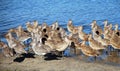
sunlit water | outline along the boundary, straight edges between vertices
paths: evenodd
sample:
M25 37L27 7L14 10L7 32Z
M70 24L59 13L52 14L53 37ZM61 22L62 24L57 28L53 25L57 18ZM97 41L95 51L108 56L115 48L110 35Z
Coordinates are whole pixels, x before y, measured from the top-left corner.
M21 25L25 28L26 28L25 24L27 21L31 21L38 20L40 25L41 24L44 22L45 22L49 25L51 25L53 22L58 21L60 26L66 28L66 25L69 19L71 19L73 20L73 24L76 26L80 25L84 25L84 31L87 33L91 32L89 24L93 21L91 20L97 20L98 26L99 24L102 28L103 26L103 21L107 19L109 22L110 23L114 24L118 23L119 25L120 21L120 0L74 0L76 1L72 0L0 0L0 34L1 36L11 28L15 28L20 25ZM102 58L103 57L107 59L105 55L107 54L103 54ZM1 39L5 41L5 40L2 36ZM120 58L117 59L119 59L118 61L120 61ZM114 56L113 58L115 58Z

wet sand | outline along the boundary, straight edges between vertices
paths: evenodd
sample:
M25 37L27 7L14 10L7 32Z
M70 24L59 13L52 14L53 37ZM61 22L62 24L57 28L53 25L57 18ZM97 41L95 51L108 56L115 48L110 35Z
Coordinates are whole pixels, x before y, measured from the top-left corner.
M58 59L44 60L45 59L41 56L36 56L36 54L34 59L34 57L22 58L21 56L21 61L23 58L23 61L19 62L13 62L14 59L14 61L17 60L16 57L4 58L6 57L0 57L0 71L120 71L120 66L117 66L108 64L102 63L98 61L89 62L85 60L83 60L81 56L73 57L59 57Z

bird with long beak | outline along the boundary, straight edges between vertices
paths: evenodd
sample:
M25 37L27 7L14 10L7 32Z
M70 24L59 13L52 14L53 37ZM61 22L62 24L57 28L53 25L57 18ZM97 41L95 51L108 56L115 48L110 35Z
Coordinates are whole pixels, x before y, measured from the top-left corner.
M65 39L64 40L57 42L53 40L49 40L45 41L45 45L46 45L50 46L53 50L60 51L64 51L71 43L71 41L69 40L67 36L63 38Z
M84 41L88 41L88 35L87 34L83 32L83 26L79 26L78 29L78 34L80 39Z
M50 26L52 30L57 30L59 27L59 25L57 21Z
M102 50L107 48L104 46L99 42L93 39L91 34L89 34L89 38L88 39L89 45L92 49L97 50Z
M12 57L13 56L13 52L11 48L9 48L7 44L1 41L0 42L0 49L2 49L2 52L5 57Z
M33 31L33 27L31 23L30 22L26 22L26 27L27 31L31 33Z
M83 53L84 54L88 56L99 56L100 55L99 51L93 49L89 46L85 44L85 41L82 41L82 43L76 46L79 50L80 48Z
M30 44L33 50L36 55L44 55L51 52L52 51L52 47L51 49L48 45L44 45L42 42L42 41L37 41L36 37L35 39L34 37L33 40L31 44ZM40 39L42 40L42 38Z
M23 26L18 26L18 28L16 29L10 29L9 32L14 33L16 34L17 38L20 42L23 42L32 37L30 35L27 31L26 33L25 30L21 27Z
M103 34L105 39L106 39L110 40L111 36L112 33L113 35L112 24L111 24L107 27L106 31L105 29Z
M25 46L23 45L18 41L14 38L10 32L8 32L6 36L5 36L7 41L10 48L15 50L15 52L19 54L26 53L28 53L24 50Z
M47 25L48 24L44 22L41 26L43 28L41 29L43 37L44 35L48 35L49 33L52 29L51 27Z
M111 38L110 39L110 44L114 47L112 48L119 49L120 49L120 45L119 47L120 43L120 37L114 32L116 31L114 31Z
M120 30L117 28L119 28L118 24L116 24L114 25L115 29L114 30L117 35L120 36Z
M10 48L9 48L7 44L5 44L2 49L4 50L2 52L5 57L10 57L14 56L13 50Z
M0 48L3 48L5 46L3 45L7 45L5 43L0 40Z
M30 34L28 32L24 32L26 31L21 27L23 26L19 26L17 29L17 31L15 31L17 35L18 40L22 42L27 40L27 39L31 38Z
M91 25L91 29L94 29L96 27L97 28L96 31L98 31L100 36L101 35L103 34L103 30L98 26L96 20L92 20L94 21L89 25Z
M38 21L34 20L36 21L33 21L33 28L37 28L39 24Z
M67 26L68 31L72 33L73 34L77 34L78 32L78 27L75 27L72 22L72 20L69 20Z

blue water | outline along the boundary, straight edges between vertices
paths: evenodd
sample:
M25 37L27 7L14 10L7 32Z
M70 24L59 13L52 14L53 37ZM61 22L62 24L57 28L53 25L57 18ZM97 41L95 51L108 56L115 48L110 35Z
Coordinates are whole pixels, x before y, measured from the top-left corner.
M16 26L22 25L25 29L25 23L28 21L38 20L41 25L43 22L47 22L49 25L56 21L58 21L61 26L65 28L66 28L66 25L69 19L72 19L74 23L73 24L77 26L78 25L84 25L86 26L85 28L86 31L89 31L89 26L87 26L87 25L93 21L91 20L97 20L97 21L99 25L103 25L102 21L103 22L106 18L110 23L116 24L114 23L120 23L120 0L0 0L0 34L1 34L7 31L8 29L18 27Z

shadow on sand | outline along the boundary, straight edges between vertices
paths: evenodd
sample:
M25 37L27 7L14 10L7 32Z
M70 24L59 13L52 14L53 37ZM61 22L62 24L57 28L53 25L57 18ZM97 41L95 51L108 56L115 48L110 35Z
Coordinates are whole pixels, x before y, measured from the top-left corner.
M47 61L52 60L60 60L61 57L63 57L55 54L49 53L43 56L46 57L43 59Z
M19 62L20 63L24 61L26 57L27 58L35 58L34 54L35 55L36 54L30 53L26 53L28 54L22 54L22 56L20 57L15 58L13 61L15 62ZM44 56L44 60L48 61L51 60L60 60L61 57L63 57L55 54L49 53L45 55Z
M22 57L18 57L13 60L15 62L19 62L19 63L24 61L25 58L35 58L34 55L36 55L32 53L28 53L26 54L22 54Z

